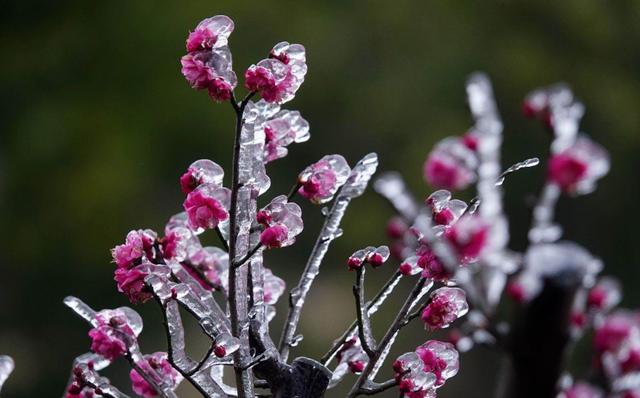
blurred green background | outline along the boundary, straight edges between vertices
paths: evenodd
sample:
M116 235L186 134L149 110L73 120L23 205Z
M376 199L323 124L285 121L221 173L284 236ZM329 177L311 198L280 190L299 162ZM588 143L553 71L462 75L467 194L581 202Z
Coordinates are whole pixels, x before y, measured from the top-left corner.
M0 10L0 96L0 352L14 356L18 367L4 389L7 397L60 396L66 382L72 359L88 349L87 326L62 305L64 295L77 295L98 309L128 304L115 290L109 251L131 229L145 227L161 230L166 219L182 207L178 178L192 160L206 157L228 167L232 142L232 111L228 104L214 105L204 92L193 92L178 72L186 34L204 17L227 13L237 24L230 41L237 73L265 56L273 44L282 40L302 43L307 47L309 74L296 99L286 107L300 110L313 126L310 142L292 146L290 157L270 164L274 195L287 190L300 169L328 153L341 153L352 163L371 150L380 153L382 170L400 170L421 198L430 193L421 176L422 161L434 143L445 136L464 133L470 122L464 101L464 80L469 73L480 69L491 75L505 126L504 164L532 156L545 157L549 136L537 123L525 120L519 112L521 98L532 88L566 80L588 108L582 128L612 152L612 170L595 194L561 202L559 212L568 238L577 240L606 261L606 273L621 276L626 287L625 306L636 306L640 301L640 247L637 243L640 156L640 1L407 1L200 1L160 2L140 0L100 2L96 1L3 1ZM345 271L344 260L356 247L384 243L384 223L391 213L385 202L370 191L352 204L344 223L345 235L332 246L305 312L300 330L306 337L297 352L317 358L355 316L350 289L352 275ZM482 350L463 356L461 373L442 390L441 397L488 397L494 389L498 366L495 354ZM523 250L532 198L544 177L542 170L525 171L508 181L506 198L511 224L513 248ZM296 246L268 254L267 263L292 286L302 267L321 220L318 209L304 203L306 228ZM165 349L158 309L151 304L139 308L147 324L141 341L145 351ZM400 339L394 354L409 350L428 338L417 323ZM402 299L399 294L374 321L379 336ZM392 264L373 273L370 293L392 272ZM118 366L107 374L127 390L125 369ZM193 332L194 351L206 343ZM588 364L588 353L581 354L577 367ZM185 387L184 396L196 396Z

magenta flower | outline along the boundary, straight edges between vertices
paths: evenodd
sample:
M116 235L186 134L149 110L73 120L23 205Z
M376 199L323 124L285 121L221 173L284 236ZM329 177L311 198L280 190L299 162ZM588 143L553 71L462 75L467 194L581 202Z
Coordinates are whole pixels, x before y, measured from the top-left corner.
M423 371L432 373L436 376L435 387L439 387L443 385L446 380L456 375L459 368L459 355L452 344L435 340L431 340L416 348L416 352L424 364Z
M594 348L597 353L602 353L607 351L612 352L617 351L630 336L640 334L640 314L624 311L616 311L605 318L601 324L596 326L593 340Z
M351 171L350 167L344 158L340 155L327 155L317 162L309 166L301 172L298 178L301 188L297 191L300 195L310 200L312 203L319 204L325 203L331 200L337 191L346 181Z
M182 380L182 376L173 368L167 359L167 354L163 352L157 352L150 355L145 355L143 360L136 363L137 366L159 385L167 386L174 390ZM159 394L152 385L150 385L134 368L129 373L132 384L132 388L135 393L145 398L152 398L158 396Z
M157 234L153 231L148 229L146 230L135 230L128 233L124 244L114 247L111 252L113 260L116 264L118 268L128 268L135 264L139 264L144 258L151 259L153 258L153 254L154 244L157 238Z
M309 132L309 123L302 117L298 111L281 110L265 123L264 131L265 133L265 163L287 156L288 151L287 146L294 142L299 143L307 141L310 137Z
M349 257L347 261L347 265L350 270L359 269L363 264L367 263L375 268L380 266L386 262L390 255L390 249L386 246L382 246L376 247L370 246L363 249L358 250Z
M217 287L226 292L227 288L229 266L228 255L224 250L216 247L204 247L193 252L189 257L189 265L184 268L207 290L211 290L213 286Z
M146 287L144 280L149 274L144 266L140 265L129 269L120 268L115 271L114 279L117 285L118 291L122 293L134 304L143 303L149 300L152 296L151 292Z
M608 153L600 146L591 140L585 137L578 137L575 143L567 149L555 155L549 160L547 177L550 182L560 187L565 193L588 193L594 190L596 181L605 175L609 169L609 162Z
M258 212L257 217L258 222L265 227L260 236L260 240L261 244L269 248L275 248L289 246L295 242L295 238L303 229L303 221L301 217L301 210L299 206L292 202L288 202L286 196L280 195L272 200L270 204Z
M231 98L231 94L237 83L237 78L232 69L232 56L227 46L209 50L195 51L183 56L180 61L182 66L181 72L189 83L193 89L207 89L211 98L217 101L224 101Z
M229 216L228 210L230 199L230 192L227 188L221 187L215 184L203 184L189 194L184 202L183 206L188 216L189 224L192 229L211 229L216 228L221 221L227 220Z
M393 366L395 378L398 383L399 390L407 396L411 393L417 394L411 396L426 396L422 394L432 389L436 379L433 373L423 371L424 363L417 353L413 352L409 352L401 355L394 361Z
M361 347L360 340L356 337L352 337L345 342L337 353L336 358L339 364L346 365L349 370L353 373L361 373L368 364L368 357Z
M186 48L188 52L192 52L205 49L211 49L215 47L227 46L229 35L234 31L234 23L229 17L222 15L218 15L203 20L196 26L195 30L190 33L186 41Z
M453 322L467 313L469 309L464 291L458 288L443 287L435 291L431 294L429 303L422 312L421 318L424 322L426 327L432 330L446 328L450 326Z
M461 262L466 264L477 260L488 243L489 227L478 215L470 215L461 218L444 232L445 239L449 242L456 252Z
M462 190L476 180L475 170L477 163L477 159L475 153L466 146L460 138L448 138L439 142L432 151L425 162L423 170L425 179L432 187L450 190Z
M281 104L292 99L304 80L307 71L305 50L302 45L283 42L278 44L272 49L270 58L262 60L256 64L249 67L245 73L245 87L251 91L259 92L264 100L271 103L277 103Z
M620 303L622 296L621 287L619 281L614 278L608 277L602 277L590 290L587 297L587 305L589 309L600 312L604 312L608 311Z
M428 208L430 208L432 212L433 222L438 225L450 225L456 221L465 211L467 207L466 203L460 200L455 199L451 200L451 193L446 190L438 190L430 195L425 202Z
M106 310L99 312L95 319L94 328L90 330L88 334L92 341L91 346L91 350L96 353L111 361L123 355L127 352L129 346L135 341L141 330L142 320L131 310L117 309L115 310Z
M219 165L212 161L207 159L202 159L196 161L190 165L186 172L181 176L180 181L181 188L184 193L188 194L194 190L199 186L203 184L213 184L218 186L222 186L224 171Z
M447 281L452 277L452 273L448 270L444 266L430 248L423 244L417 251L419 257L416 264L422 269L422 276L437 281Z

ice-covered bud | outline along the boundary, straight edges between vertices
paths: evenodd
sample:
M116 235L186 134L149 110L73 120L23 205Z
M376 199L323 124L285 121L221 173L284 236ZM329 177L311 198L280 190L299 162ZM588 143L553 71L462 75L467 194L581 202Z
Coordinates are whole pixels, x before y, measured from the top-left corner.
M289 246L295 242L295 237L302 232L304 226L301 214L301 209L296 203L288 202L286 195L280 195L272 200L267 206L258 212L257 217L257 221L266 227L262 232L260 236L260 240L261 244L269 248L275 248Z
M538 295L542 288L542 281L539 275L533 272L524 271L512 279L506 286L506 295L516 302L522 304L530 301Z
M424 364L423 369L426 372L431 372L436 376L435 387L439 387L443 385L446 380L456 375L459 368L459 354L452 344L434 340L430 340L416 348L416 352Z
M365 368L368 363L368 358L361 346L359 339L357 337L353 337L345 341L345 342L335 355L338 362L346 364L351 372L355 373L359 373Z
M467 313L469 309L464 291L458 288L442 287L431 294L429 303L424 309L420 317L424 322L426 327L432 330L446 328L450 326L453 322Z
M399 389L404 394L426 390L432 388L436 380L434 373L423 371L424 364L418 354L413 352L403 354L394 361L393 365L395 381L397 381Z
M451 245L456 252L460 261L465 264L475 261L481 254L484 248L487 246L489 234L489 226L477 215L469 215L461 218L444 232L444 237Z
M196 161L190 165L186 172L181 176L180 181L181 188L184 193L188 194L194 190L199 186L203 184L212 184L222 186L224 171L221 166L210 160L206 159L202 159Z
M579 194L588 193L595 189L596 181L602 177L608 172L610 165L608 153L601 146L584 136L580 136L572 146L563 151L552 156L548 164L548 168L547 177L550 182L557 185L566 193L575 193Z
M390 255L390 249L386 246L380 246L372 250L367 255L366 261L374 267L378 267L385 263L388 259Z
M476 132L472 130L464 134L461 139L463 144L469 149L475 152L478 148L480 140L480 135Z
M607 311L619 304L622 298L621 287L619 281L611 277L602 277L590 290L587 297L587 306L591 309L597 311Z
M191 229L183 227L176 227L171 229L167 228L165 230L165 236L159 240L160 246L162 250L163 258L166 260L171 260L182 261L188 257L192 253L201 249L201 244Z
M230 193L229 189L213 184L203 184L193 191L189 193L184 202L183 206L188 216L189 224L192 229L211 229L216 228L219 222L226 220L229 216L228 209L230 201Z
M298 111L281 110L269 120L265 124L264 128L265 136L265 163L287 156L288 151L287 146L294 142L299 143L307 141L310 137L309 130L309 123L302 117Z
M205 19L196 26L195 30L190 33L186 41L186 48L188 52L225 46L227 45L229 36L234 31L234 22L228 17L221 14Z
M450 225L456 221L465 211L467 207L466 203L460 200L455 199L451 200L451 193L446 190L439 190L430 195L425 202L427 206L431 209L434 223L438 225Z
M639 326L640 322L640 317L638 314L620 310L613 313L606 317L600 324L596 326L593 340L594 348L597 353L602 353L606 351L616 352L625 341L633 335L638 335L640 332Z
M423 270L418 266L419 256L411 256L402 261L398 269L401 274L406 276L410 276L418 274Z
M90 330L88 334L92 341L91 346L91 350L107 359L112 361L126 353L129 346L135 341L141 330L141 318L131 310L126 312L122 309L115 310L105 310L98 313L95 320L95 327Z
M574 384L570 387L561 392L558 396L558 398L604 398L604 394L602 390L592 385L585 382L579 382Z
M437 257L433 251L427 245L421 245L417 251L418 259L417 264L422 270L422 276L436 281L446 281L452 277L452 274Z
M358 250L351 255L347 260L347 265L350 270L352 270L360 268L364 263L366 259L367 255L370 250L370 248L366 248L368 249L362 249Z
M231 98L231 94L237 83L237 78L232 69L232 56L227 46L210 50L196 51L183 56L180 61L182 66L181 71L185 78L194 89L207 89L211 98L217 101L224 101Z
M214 351L214 355L220 358L227 356L232 354L239 349L240 345L239 340L231 335L227 333L222 333L216 337L213 347Z
M268 268L264 268L263 272L264 284L264 300L265 304L272 305L276 304L278 300L284 292L286 285L284 280L274 275L272 271Z
M309 166L301 172L298 178L301 188L297 191L300 195L308 199L315 204L320 204L325 203L331 200L338 190L347 180L350 174L351 170L347 162L341 155L327 155L317 162Z
M219 287L226 292L229 266L228 258L228 254L222 249L215 247L205 247L193 252L189 257L189 265L184 268L207 290L211 290L212 286Z
M167 359L167 354L163 352L157 352L150 355L145 355L143 359L135 364L140 369L158 385L164 386L174 390L182 380L182 376L172 366ZM129 373L132 384L132 388L135 393L145 398L151 398L159 396L159 392L141 375L134 368Z
M425 162L423 170L425 179L432 187L453 190L462 190L476 180L475 169L477 166L477 159L475 153L465 146L460 138L448 138L439 142L429 155Z
M549 105L549 94L548 89L538 89L527 95L522 104L522 112L526 118L537 118L543 121L549 128L551 125L551 115Z
M165 268L161 268L149 263L144 263L131 268L116 268L114 275L114 279L116 283L118 291L124 294L129 300L133 304L143 303L153 297L152 293L147 287L145 283L145 279L149 274L158 273L168 276L168 270Z
M139 264L144 258L151 259L153 256L153 247L158 235L152 230L147 229L145 230L133 230L128 233L124 244L114 247L111 252L113 260L116 264L118 268L128 268L136 264Z
M368 363L368 356L363 352L358 353L358 354L351 356L347 362L350 371L355 374L359 374L364 370Z
M300 70L295 73L303 74L300 78L303 78L306 73L306 51L303 45L297 44L291 44L287 42L280 42L274 46L269 55L270 58L274 58L288 65L294 65L300 69Z
M408 226L404 219L398 216L393 216L388 222L386 226L386 233L389 238L395 240L403 238L409 227Z

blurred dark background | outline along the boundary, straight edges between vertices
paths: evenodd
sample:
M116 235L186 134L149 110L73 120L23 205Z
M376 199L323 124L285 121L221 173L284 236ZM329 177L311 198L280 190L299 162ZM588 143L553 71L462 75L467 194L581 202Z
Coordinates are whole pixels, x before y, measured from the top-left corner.
M422 180L421 165L432 145L444 136L464 133L470 122L464 99L464 77L476 70L486 71L492 78L505 126L504 164L546 153L549 137L540 124L523 119L519 111L521 98L531 89L558 81L567 81L588 108L582 128L610 150L613 168L594 194L560 202L559 218L566 227L566 237L580 242L605 261L606 273L621 277L626 288L624 306L640 304L640 247L637 243L640 156L640 1L395 1L274 1L270 2L114 0L106 2L72 1L3 1L0 10L0 99L0 352L14 357L18 367L5 387L5 397L61 396L73 357L88 350L87 326L61 304L67 294L79 296L98 309L128 304L115 290L109 251L130 229L148 227L161 231L168 216L180 210L183 198L177 180L192 160L207 157L228 168L232 141L232 111L228 104L214 105L204 92L193 92L178 72L186 34L204 17L227 13L237 24L230 41L237 73L265 56L276 41L302 42L307 48L309 71L306 82L288 108L299 109L312 125L312 140L292 147L290 157L270 164L274 195L287 189L301 168L328 153L341 153L352 163L371 150L380 153L381 170L400 170L418 196L425 197L431 190ZM318 357L355 317L350 289L352 275L345 270L344 259L357 247L385 242L384 225L391 213L385 202L370 191L352 204L344 223L345 235L332 246L305 312L301 329L306 339L295 353ZM461 374L447 384L440 396L488 397L495 387L499 365L496 354L481 350L463 356ZM514 249L524 249L531 199L543 179L543 169L523 172L507 181L507 200ZM292 286L303 265L321 221L318 209L304 203L307 226L296 246L268 254L267 263ZM146 352L165 348L158 309L151 303L139 308L147 323L141 342ZM428 338L417 323L400 339L393 355L409 350ZM374 321L379 335L402 298L398 295ZM393 263L372 273L370 293L392 272ZM125 368L116 368L106 373L127 390ZM581 352L575 365L578 370L589 364L588 351ZM202 348L205 341L193 333L194 348Z

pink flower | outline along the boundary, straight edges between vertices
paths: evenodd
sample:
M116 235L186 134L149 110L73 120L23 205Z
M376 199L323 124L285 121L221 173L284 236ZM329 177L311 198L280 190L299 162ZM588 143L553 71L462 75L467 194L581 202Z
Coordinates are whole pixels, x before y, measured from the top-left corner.
M339 364L345 364L352 373L360 373L368 365L368 358L361 346L359 339L357 337L353 337L346 341L337 353L336 358Z
M266 227L262 232L260 236L260 243L269 248L275 248L289 246L295 242L295 238L303 229L303 221L301 217L301 208L296 204L288 201L286 196L280 195L272 200L272 202L263 209L258 212L257 217L258 221Z
M399 390L406 395L409 393L415 393L423 397L422 392L432 388L436 379L433 373L423 371L424 364L421 358L414 352L410 352L401 355L394 361L393 366L395 378L398 383Z
M374 267L374 268L380 266L387 261L390 255L390 249L386 246L376 247L370 246L363 249L359 249L350 256L347 261L347 265L350 270L359 269L363 264L367 263Z
M609 169L609 160L607 152L600 146L586 137L578 137L575 143L567 149L554 155L549 161L548 168L547 177L550 182L559 186L564 192L571 193L587 193L595 189L595 184L597 180L605 175Z
M388 221L386 228L386 233L389 239L395 240L403 238L408 229L407 223L401 217L395 216Z
M153 258L153 247L158 235L154 231L146 229L148 230L135 230L128 233L124 244L119 245L112 249L112 257L118 268L127 268L142 261L145 257L149 259Z
M483 220L478 215L469 215L462 218L444 232L445 239L450 243L457 253L461 262L466 264L474 261L478 258L487 244L489 228Z
M115 310L105 310L98 313L94 322L95 327L88 332L89 336L92 340L91 347L92 351L112 361L123 355L127 352L127 347L135 341L141 330L141 320L139 316L130 309L117 309Z
M446 380L456 375L459 368L459 355L452 344L435 340L431 340L416 348L416 352L424 364L423 371L432 373L436 376L435 387L438 387L444 384Z
M189 265L184 268L207 290L211 290L213 285L225 291L227 290L228 273L229 269L228 254L222 249L215 247L200 248L189 256ZM201 279L206 277L206 281Z
M309 123L296 111L281 110L265 123L264 131L265 133L265 163L284 157L288 154L287 146L294 142L299 143L307 141L310 137L309 132Z
M450 225L456 221L464 213L467 208L466 203L460 200L455 199L451 200L451 193L446 190L438 190L430 195L425 202L427 206L431 209L434 223L438 225Z
M185 194L188 194L194 190L200 185L205 184L212 184L222 186L224 171L219 165L212 161L207 159L201 159L191 164L185 173L180 177L180 183L182 190Z
M297 192L302 196L317 204L325 203L331 200L337 191L346 181L349 176L351 170L346 161L341 155L327 155L317 162L311 165L301 172L298 178L301 187Z
M226 46L207 50L192 52L181 57L182 73L193 89L207 89L212 99L219 101L228 100L237 83L237 78L232 69L232 60L230 50Z
M112 361L126 353L127 349L126 345L122 339L118 337L112 332L108 331L112 328L105 326L91 329L88 336L92 339L91 348L92 351Z
M420 255L416 264L422 269L422 276L437 281L447 281L452 277L452 273L448 270L445 267L435 255L432 250L425 246L422 250L419 250Z
M122 293L134 304L147 302L153 296L146 286L144 280L149 274L145 266L143 264L129 269L119 268L115 271L114 279L117 284L118 291Z
M608 316L601 324L595 328L595 332L593 340L596 352L601 353L607 351L617 351L623 343L633 334L639 333L639 315L623 311L618 311Z
M229 216L228 209L230 198L230 191L226 188L221 187L215 184L203 184L189 194L184 202L183 206L187 213L191 228L196 229L200 228L207 229L215 229L221 221L225 221Z
M171 389L175 389L182 380L182 376L171 366L167 359L167 354L163 352L157 352L150 355L145 355L143 359L135 364L158 385L162 385L167 386ZM146 381L144 377L139 374L134 368L130 372L130 377L132 384L132 388L135 393L145 398L152 398L159 395L155 388Z
M451 190L462 190L477 179L474 171L477 164L477 159L475 153L465 146L460 138L447 138L437 144L428 157L423 168L425 180L433 187Z
M466 300L466 296L463 290L456 288L443 287L434 291L431 295L429 304L425 308L422 313L421 318L425 323L426 327L432 330L446 328L457 319L466 314L469 308Z
M616 279L609 277L602 277L589 292L587 298L587 306L591 309L597 311L607 311L618 305L622 298L620 283Z
M222 15L218 15L206 19L200 22L195 29L195 30L190 33L186 41L186 48L188 52L191 52L204 49L210 49L214 47L219 47L227 45L228 38L234 29L234 23L229 17Z

